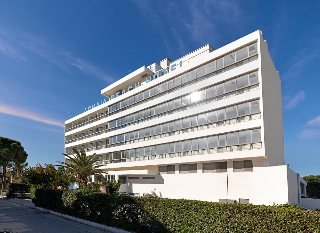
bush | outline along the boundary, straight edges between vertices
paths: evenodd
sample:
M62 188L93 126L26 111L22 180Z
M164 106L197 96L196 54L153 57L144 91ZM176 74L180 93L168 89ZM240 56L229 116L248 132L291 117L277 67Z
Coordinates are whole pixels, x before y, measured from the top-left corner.
M63 192L62 190L42 189L36 189L34 194L35 196L32 200L36 206L52 210L60 212L64 212L64 208L62 200L62 196Z
M79 190L74 191L67 191L63 193L55 191L48 195L47 191L36 192L37 200L36 205L51 209L110 226L117 227L136 232L227 232L320 232L320 213L316 211L307 211L294 206L285 205L283 206L263 206L236 204L225 204L201 201L168 199L153 197L134 197L119 195L111 195L100 193L90 193ZM47 204L49 197L51 202L56 202L56 204ZM46 199L40 196L47 195Z
M20 184L14 183L10 183L8 188L8 192L7 197L9 198L13 198L17 197L16 193L25 194L30 193L30 186L26 184Z

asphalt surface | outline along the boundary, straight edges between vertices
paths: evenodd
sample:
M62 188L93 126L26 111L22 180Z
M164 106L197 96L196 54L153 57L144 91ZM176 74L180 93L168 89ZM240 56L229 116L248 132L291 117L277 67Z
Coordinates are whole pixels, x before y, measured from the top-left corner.
M24 206L17 204L11 202L5 199L0 199L0 233L16 233L20 232L45 233L81 233L90 232L94 233L99 232L109 232L100 229L69 220L44 212Z

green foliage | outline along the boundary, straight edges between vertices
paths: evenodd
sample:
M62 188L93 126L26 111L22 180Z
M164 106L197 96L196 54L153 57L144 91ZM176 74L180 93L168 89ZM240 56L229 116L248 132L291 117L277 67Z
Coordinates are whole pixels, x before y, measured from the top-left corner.
M108 188L109 194L114 194L118 193L121 185L121 182L119 181L109 181L111 180L107 181L107 184L106 184Z
M56 192L52 194L37 192L35 205L52 209L75 216L100 223L115 227L119 227L134 232L202 232L206 233L217 232L320 232L320 212L303 210L297 207L288 205L280 206L262 206L235 204L225 204L199 201L167 199L154 197L133 197L121 195L111 195L99 193L90 193L76 190L78 191L65 191L62 195ZM41 195L46 195L50 197L43 198ZM58 203L53 206L53 200ZM52 203L47 204L48 200Z
M307 184L307 193L308 197L315 198L320 198L320 175L308 175L310 176L305 176L304 179L306 180Z
M55 169L55 167L51 164L43 166L39 164L34 167L30 167L25 170L22 175L25 182L34 188L38 189L41 188L48 189L67 188L70 182L69 176L68 175L66 171L62 168Z
M9 138L1 137L0 138L0 164L3 168L3 172L2 183L5 188L7 181L7 177L6 175L7 171L7 167L10 165L18 168L22 166L26 161L27 157L28 156L20 142ZM18 175L20 174L18 173L14 173Z
M31 192L30 191L30 186L26 184L20 184L14 183L10 183L8 189L7 197L10 198L12 198L16 197L15 193L19 193L23 194Z
M94 164L96 164L99 160L100 162L100 156L96 155L97 154L90 155L86 155L85 151L83 150L77 151L79 150L73 149L74 155L72 155L64 154L67 159L66 163L61 163L61 166L65 167L75 178L75 180L79 183L80 187L82 187L87 186L89 178L92 175L100 174L102 172L96 168L100 167L99 166Z
M34 194L35 198L32 199L35 205L40 207L52 210L59 212L63 212L64 208L62 201L62 196L63 192L62 190L42 189L35 189L35 193Z

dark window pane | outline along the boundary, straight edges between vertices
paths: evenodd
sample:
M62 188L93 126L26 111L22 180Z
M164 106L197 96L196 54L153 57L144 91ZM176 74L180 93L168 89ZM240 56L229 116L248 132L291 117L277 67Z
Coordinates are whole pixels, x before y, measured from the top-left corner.
M214 86L215 87L208 88L206 94L207 92L207 99L213 98L216 97L216 87Z
M225 56L224 57L224 67L228 66L235 63L235 53L231 53Z
M202 114L198 115L198 125L201 126L199 125L203 125L207 124L207 114L205 113L206 114Z
M210 113L209 111L208 116L207 118L209 123L214 123L218 121L217 114L217 112L215 111L211 112Z
M249 130L245 130L247 131L240 131L239 134L239 142L240 146L242 144L250 144L251 142L251 131Z
M219 147L225 147L226 145L226 136L224 133L223 135L219 135Z
M256 101L252 101L251 104L251 114L255 114L260 112L260 105L259 100L254 100Z
M250 107L249 103L242 103L244 104L239 104L238 107L238 116L245 116L250 114Z
M212 72L216 71L216 61L213 61L209 63L205 66L205 73L208 74L212 73Z
M228 133L227 136L227 145L230 146L236 145L240 144L238 142L238 133L236 132L232 132L234 133Z
M208 148L217 148L218 146L218 136L212 136L208 137Z
M249 76L250 85L253 85L259 83L258 76L258 72L252 72L254 73L250 73Z
M181 120L176 120L175 123L175 130L181 130L182 128L182 120L180 119Z
M198 141L199 149L207 149L207 145L208 147L207 142L207 138L205 137L203 138L199 138Z
M243 48L236 51L236 60L239 61L244 59L248 57L248 48L246 47Z
M226 119L233 119L237 117L237 108L236 106L232 106L227 108L226 109Z

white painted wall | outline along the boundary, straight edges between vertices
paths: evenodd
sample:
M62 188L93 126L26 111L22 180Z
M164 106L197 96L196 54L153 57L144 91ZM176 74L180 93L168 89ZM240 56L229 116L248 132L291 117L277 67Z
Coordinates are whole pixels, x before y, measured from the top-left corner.
M304 208L312 210L320 210L320 199L306 198L301 198L301 206Z

